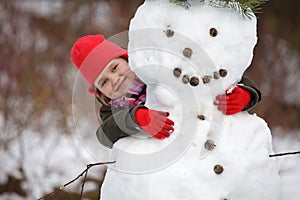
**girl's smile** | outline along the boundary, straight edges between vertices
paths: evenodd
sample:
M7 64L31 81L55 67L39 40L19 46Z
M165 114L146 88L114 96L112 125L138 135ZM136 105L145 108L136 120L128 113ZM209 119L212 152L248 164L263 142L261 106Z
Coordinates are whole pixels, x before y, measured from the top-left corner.
M95 82L95 86L99 89L101 93L107 97L112 99L116 99L121 97L125 95L133 82L136 76L134 72L130 70L127 60L123 58L118 58L113 60L107 65L105 69L99 76L96 80Z

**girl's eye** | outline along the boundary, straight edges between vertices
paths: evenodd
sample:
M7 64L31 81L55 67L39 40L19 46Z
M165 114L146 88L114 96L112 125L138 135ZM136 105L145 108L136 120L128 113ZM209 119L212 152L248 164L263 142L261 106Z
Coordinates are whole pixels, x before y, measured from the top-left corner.
M101 87L105 86L105 84L106 84L108 80L106 79L104 79L101 84Z
M116 65L112 68L112 72L116 72L116 71L118 67L118 65Z

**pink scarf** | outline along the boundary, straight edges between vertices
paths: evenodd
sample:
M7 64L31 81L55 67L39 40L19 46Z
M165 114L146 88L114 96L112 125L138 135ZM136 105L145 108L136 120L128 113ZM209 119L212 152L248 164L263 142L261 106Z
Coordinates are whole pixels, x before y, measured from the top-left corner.
M138 106L136 105L143 104L144 104L146 100L146 85L137 77L136 77L133 83L130 87L126 95L121 97L120 98L111 100L108 104L115 107Z

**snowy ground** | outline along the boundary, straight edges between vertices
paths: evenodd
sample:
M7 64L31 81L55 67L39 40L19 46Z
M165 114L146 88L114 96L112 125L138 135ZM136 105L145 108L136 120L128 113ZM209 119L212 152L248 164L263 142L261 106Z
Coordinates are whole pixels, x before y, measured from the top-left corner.
M64 184L71 180L81 173L85 169L87 164L96 162L85 148L77 142L78 138L76 134L70 136L58 133L54 129L51 133L41 136L41 134L34 132L24 132L21 138L16 138L5 151L1 147L0 158L1 162L0 167L0 184L6 181L8 175L12 175L22 179L22 175L19 170L20 162L23 166L24 172L27 180L24 185L24 188L30 196L26 199L35 199L41 197L41 195L52 191L53 188ZM25 199L17 195L9 194L1 194L0 199ZM94 170L90 170L89 175L92 175L96 178L100 177L101 171L104 168L98 167ZM78 180L79 182L75 183L69 187L71 188L80 185L82 181ZM92 189L98 186L92 185L87 185L86 190ZM22 145L19 144L21 140Z
M96 140L93 128L85 128L90 127L89 123L82 120L79 127L73 131L72 135L66 135L61 133L54 129L42 134L31 131L26 131L19 137L14 138L6 150L1 145L0 152L0 184L3 184L7 179L9 174L22 179L22 174L19 170L19 166L23 166L24 172L27 180L23 187L30 195L26 198L13 194L4 193L0 194L0 199L3 200L35 199L48 192L52 192L53 188L64 184L71 180L84 170L87 164L105 160L105 155L100 155L103 149ZM292 132L285 132L281 127L277 127L272 130L274 149L275 153L299 151L300 143L300 130ZM295 163L295 160L299 160L300 155L292 155L279 158L279 163L282 173L287 173ZM89 171L89 174L98 179L101 176L103 168L96 167ZM81 179L76 182L65 189L71 189L80 192ZM85 190L94 189L98 186L94 184L87 184ZM90 132L84 131L85 130L90 130Z

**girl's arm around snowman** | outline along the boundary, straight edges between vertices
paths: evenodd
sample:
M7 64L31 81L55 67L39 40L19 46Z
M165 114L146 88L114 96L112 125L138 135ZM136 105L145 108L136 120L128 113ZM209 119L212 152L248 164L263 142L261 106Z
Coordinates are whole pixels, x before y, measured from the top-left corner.
M257 89L255 85L250 79L246 77L242 77L242 79L237 85L226 90L225 93L217 96L214 103L220 111L224 113L226 115L230 115L235 114L241 111L247 111L251 109L256 106L261 99L261 92Z
M111 107L106 105L102 104L102 106L100 109L100 115L102 122L96 133L98 139L101 144L109 148L112 148L113 144L118 140L124 137L126 137L135 134L139 132L137 123L133 120L135 111L139 108L146 107L142 105L141 105L133 107L119 108L112 110Z
M253 108L260 102L261 98L261 93L259 89L257 89L257 88L252 80L244 76L243 78L242 76L242 80L236 85L242 88L247 90L250 94L250 102L244 107L242 111L247 111Z
M100 143L109 148L112 148L114 143L120 139L143 131L154 137L154 138L162 140L170 136L170 135L174 130L173 126L174 122L168 118L169 114L168 112L160 111L149 109L141 104L137 106L114 108L112 111L111 106L103 105L100 110L100 116L103 122L96 132L97 137Z

